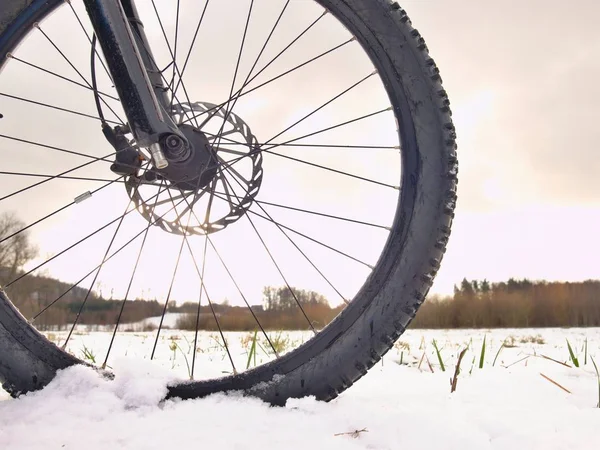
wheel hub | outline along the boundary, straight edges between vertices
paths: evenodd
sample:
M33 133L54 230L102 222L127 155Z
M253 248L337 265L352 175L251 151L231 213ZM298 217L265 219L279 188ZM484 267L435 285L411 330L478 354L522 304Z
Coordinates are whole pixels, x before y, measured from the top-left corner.
M166 168L157 170L163 177L176 187L186 191L192 191L205 188L214 178L218 169L216 154L204 133L190 125L182 124L179 129L189 142L188 146L184 145L183 141L173 134L166 138L163 146L163 150L169 164Z

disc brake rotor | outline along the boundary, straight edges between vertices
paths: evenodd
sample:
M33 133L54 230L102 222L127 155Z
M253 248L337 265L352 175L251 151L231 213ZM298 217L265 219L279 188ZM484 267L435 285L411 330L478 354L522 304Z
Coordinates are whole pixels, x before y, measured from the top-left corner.
M210 148L212 164L205 166L198 166L195 178L185 183L157 170L127 177L125 185L127 192L140 214L148 221L173 234L195 234L202 235L216 232L235 222L243 216L250 207L260 188L263 174L261 149L249 126L235 113L227 111L225 105L217 105L205 102L196 102L173 105L172 116L181 129L189 130L194 123L193 131L202 133ZM192 152L201 150L192 148Z

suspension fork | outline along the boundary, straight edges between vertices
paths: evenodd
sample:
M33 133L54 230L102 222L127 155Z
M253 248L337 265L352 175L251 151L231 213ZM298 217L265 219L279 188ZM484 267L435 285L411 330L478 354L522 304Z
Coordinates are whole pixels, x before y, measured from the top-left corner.
M156 168L163 169L169 164L162 150L168 140L171 149L175 146L189 146L188 142L170 117L170 100L159 69L156 64L136 9L134 0L84 0L90 20L103 52L106 62L126 115L130 130L139 146L150 149Z

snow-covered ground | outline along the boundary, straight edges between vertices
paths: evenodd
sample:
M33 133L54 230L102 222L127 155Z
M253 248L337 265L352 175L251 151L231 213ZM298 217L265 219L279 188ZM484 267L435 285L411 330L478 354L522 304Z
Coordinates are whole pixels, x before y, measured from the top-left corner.
M321 403L311 398L290 400L285 408L272 408L255 399L219 394L202 400L161 402L167 381L176 376L187 377L193 351L193 333L163 330L157 346L155 362L147 361L154 341L154 333L123 333L118 336L109 361L117 375L113 382L102 379L92 370L78 366L64 371L44 390L14 400L4 396L0 406L0 449L154 449L194 447L228 449L334 449L339 448L402 449L593 449L600 441L599 385L591 358L600 364L600 329L507 329L499 330L410 330L402 336L394 349L361 380L331 403ZM195 378L217 376L232 369L217 333L199 334ZM81 358L84 353L102 363L111 334L98 332L75 334L67 347ZM238 370L246 368L253 334L228 332L226 338ZM303 332L272 334L283 348L289 349L309 336ZM450 394L450 382L460 350L467 347L455 392ZM257 342L256 364L271 357L259 335ZM568 353L567 338L581 367L576 368ZM483 337L487 340L483 368L479 368ZM433 344L434 338L445 367L443 371ZM63 332L48 336L58 342L65 337Z

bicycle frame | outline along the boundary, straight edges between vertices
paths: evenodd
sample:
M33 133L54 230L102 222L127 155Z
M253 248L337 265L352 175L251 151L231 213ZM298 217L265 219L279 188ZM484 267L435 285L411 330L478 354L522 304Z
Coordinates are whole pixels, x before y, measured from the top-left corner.
M108 68L124 109L129 124L129 128L139 146L149 148L158 169L165 167L169 164L162 151L166 137L175 138L179 145L188 145L187 140L170 117L170 101L166 93L167 89L163 83L162 74L154 59L135 5L134 0L84 0L85 7L105 57Z

